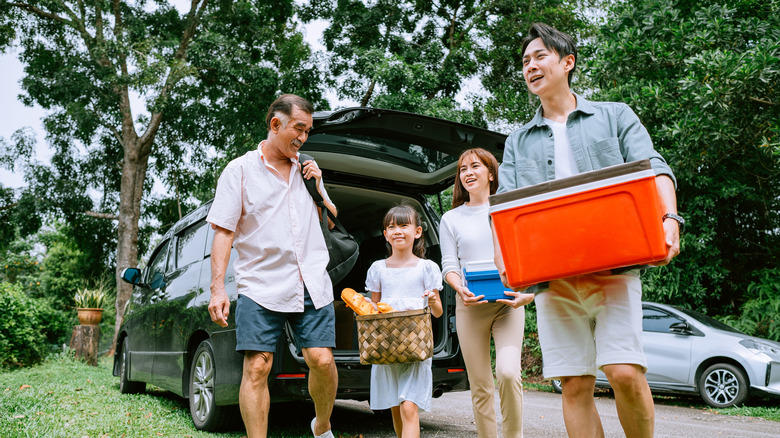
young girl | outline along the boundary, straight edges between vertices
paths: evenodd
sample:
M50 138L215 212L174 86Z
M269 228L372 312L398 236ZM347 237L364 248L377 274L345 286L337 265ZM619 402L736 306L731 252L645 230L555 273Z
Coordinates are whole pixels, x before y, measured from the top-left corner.
M391 208L383 220L383 233L387 242L389 258L374 262L367 272L366 289L372 293L372 302L387 302L397 311L420 309L430 306L432 315L438 318L444 313L438 292L442 287L441 272L435 262L424 259L424 241L421 224L417 211L409 205L402 205ZM432 395L432 358L420 362L372 366L371 379L370 406L373 410L391 409L395 432L399 438L416 438L420 436L419 416L418 409L429 411Z

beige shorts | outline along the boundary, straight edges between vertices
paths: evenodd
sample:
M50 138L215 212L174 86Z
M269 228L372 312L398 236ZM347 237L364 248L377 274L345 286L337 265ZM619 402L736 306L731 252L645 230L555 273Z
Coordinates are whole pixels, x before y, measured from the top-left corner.
M596 375L597 370L608 364L638 364L646 371L646 361L642 346L642 307L641 282L637 271L629 271L624 274L618 275L591 274L551 281L548 289L536 295L538 333L543 357L543 372L545 379L567 376Z

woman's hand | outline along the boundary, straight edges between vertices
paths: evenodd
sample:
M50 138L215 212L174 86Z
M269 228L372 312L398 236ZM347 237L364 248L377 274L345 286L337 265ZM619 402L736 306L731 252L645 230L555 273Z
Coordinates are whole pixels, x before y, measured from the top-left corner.
M510 291L505 291L506 295L514 297L513 299L499 299L495 301L512 307L517 308L525 305L530 303L534 300L535 294L531 293L516 292Z
M466 287L461 287L455 290L463 301L464 305L469 306L473 306L483 304L489 302L483 299L485 294L477 296Z

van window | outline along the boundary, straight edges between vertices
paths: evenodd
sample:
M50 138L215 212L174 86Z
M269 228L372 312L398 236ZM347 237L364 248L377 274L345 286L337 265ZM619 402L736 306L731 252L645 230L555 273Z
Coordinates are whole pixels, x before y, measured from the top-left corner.
M196 224L186 229L178 236L177 243L177 257L176 266L177 268L185 266L197 261L201 261L204 257L204 252L206 244L207 227L205 221L201 221Z
M165 241L160 247L160 248L149 263L146 279L147 284L149 284L152 289L157 289L164 286L164 275L166 271L168 251L170 241Z

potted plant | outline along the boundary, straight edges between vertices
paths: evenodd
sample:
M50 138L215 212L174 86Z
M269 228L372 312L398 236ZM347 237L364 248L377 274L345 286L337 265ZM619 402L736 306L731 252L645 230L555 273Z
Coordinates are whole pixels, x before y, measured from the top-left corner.
M80 325L96 325L101 321L102 317L103 308L106 298L105 288L101 285L95 289L83 288L78 290L74 298L77 309L79 321Z

